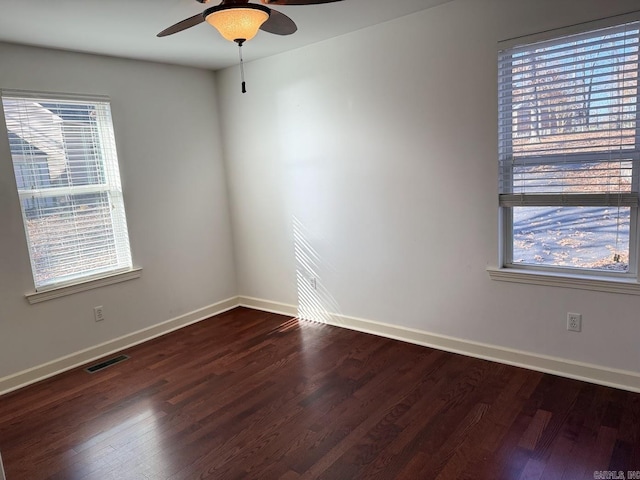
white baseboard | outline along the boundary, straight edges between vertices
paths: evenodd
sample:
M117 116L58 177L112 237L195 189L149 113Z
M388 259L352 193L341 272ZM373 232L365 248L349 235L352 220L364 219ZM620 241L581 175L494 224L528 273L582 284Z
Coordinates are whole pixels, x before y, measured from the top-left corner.
M142 343L184 327L198 322L232 309L239 305L238 297L232 297L203 308L180 316L161 323L109 341L71 354L41 365L4 377L0 379L0 395L10 392L45 379L63 372Z
M286 315L294 317L298 316L298 308L293 305L276 302L251 297L241 296L238 298L239 306L255 309L271 313Z
M640 392L640 373L615 369L554 357L451 337L426 332L419 330L363 319L334 314L322 314L323 319L327 324L429 347L437 349L556 375L635 392ZM247 307L287 315L298 315L297 306L242 296L239 299L240 304Z
M522 351L445 336L399 326L363 319L334 314L322 316L327 324L460 354L607 386L640 393L640 373L615 369ZM209 306L164 322L80 351L44 364L0 379L0 395L4 394L139 344L219 314L239 306L295 317L299 314L297 306L244 296L230 298Z

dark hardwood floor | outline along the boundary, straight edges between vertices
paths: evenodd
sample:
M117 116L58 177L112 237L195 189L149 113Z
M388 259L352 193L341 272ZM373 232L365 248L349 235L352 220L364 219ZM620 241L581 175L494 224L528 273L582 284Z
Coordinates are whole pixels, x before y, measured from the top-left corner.
M346 479L592 479L611 471L640 474L640 395L443 352L342 329L241 308L124 351L131 359L91 375L79 368L0 398L0 451L4 460L7 480L74 479Z

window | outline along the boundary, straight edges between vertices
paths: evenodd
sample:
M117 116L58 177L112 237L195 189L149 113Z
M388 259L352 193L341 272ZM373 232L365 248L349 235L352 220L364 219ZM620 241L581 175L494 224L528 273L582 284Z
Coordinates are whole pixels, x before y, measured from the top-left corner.
M503 244L501 264L505 267L572 273L621 276L637 276L637 249L638 199L640 171L640 124L638 120L638 61L640 21L507 49L499 52L499 199Z
M131 269L132 265L117 157L109 103L103 100L93 101L53 98L2 91L2 100L11 153L22 211L36 291L90 279L116 272Z

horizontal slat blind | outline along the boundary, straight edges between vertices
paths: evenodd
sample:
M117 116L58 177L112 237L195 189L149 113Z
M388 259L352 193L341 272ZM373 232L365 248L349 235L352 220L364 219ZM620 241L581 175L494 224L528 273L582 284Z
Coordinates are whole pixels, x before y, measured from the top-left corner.
M580 206L636 206L638 197L640 150L638 115L638 58L640 38L640 21L624 25L514 48L499 53L499 173L500 205L505 206Z
M127 269L132 265L116 149L109 103L104 101L39 98L34 95L19 97L3 92L2 101L17 185L22 207L36 289L50 287L103 273Z

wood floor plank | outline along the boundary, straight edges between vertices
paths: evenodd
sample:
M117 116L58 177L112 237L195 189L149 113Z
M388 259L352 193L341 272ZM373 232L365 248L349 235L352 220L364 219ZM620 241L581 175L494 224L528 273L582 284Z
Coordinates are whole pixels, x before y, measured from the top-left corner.
M131 359L91 375L80 368L0 397L0 444L8 480L65 480L266 479L304 480L317 479L546 479L594 478L594 471L640 471L640 395L431 349L330 326L244 308L238 308L121 352Z

